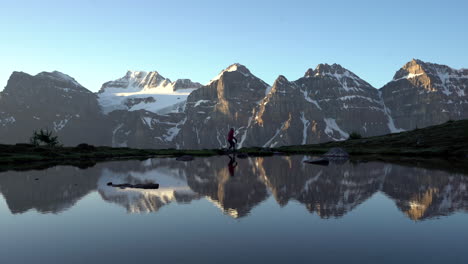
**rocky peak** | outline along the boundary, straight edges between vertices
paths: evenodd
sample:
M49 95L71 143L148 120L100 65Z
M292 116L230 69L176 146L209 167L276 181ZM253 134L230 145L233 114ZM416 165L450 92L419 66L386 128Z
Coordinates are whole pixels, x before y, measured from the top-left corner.
M237 71L244 74L249 74L250 76L251 72L243 65L238 63L234 63L225 69L224 72L232 72Z
M345 75L349 74L350 75L355 75L349 71L338 64L331 64L333 65L325 64L319 64L313 72L309 72L309 71L306 72L306 76L304 77L311 77L310 74L313 73L312 77L313 76L328 76L341 75ZM307 74L308 72L309 74L308 76Z
M407 63L399 70L398 70L394 76L393 81L403 79L410 79L419 76L424 75L429 77L433 79L440 79L440 80L448 78L467 78L468 70L464 69L457 70L445 65L438 64L427 62L422 61L418 59L413 59Z
M146 71L133 71L129 70L124 77L120 78L116 80L107 82L103 84L99 92L103 92L107 88L117 88L138 90L145 89L151 89L160 87L164 87L171 83L170 79L165 78L156 71L144 72Z
M252 75L250 71L244 65L237 63L235 63L229 66L218 74L215 78L210 81L209 84L210 84L220 79L226 73L232 72L236 72L240 73L246 77L251 77Z
M199 88L203 86L201 84L197 82L193 82L189 79L177 79L176 81L172 83L174 92L175 91L181 89L188 89Z
M304 75L305 78L313 77L315 73L313 69L311 68L309 68Z
M426 74L426 70L428 67L428 65L422 61L417 59L412 59L411 61L407 63L399 70L398 70L394 76L393 80L408 79L425 74Z
M63 83L65 83L71 86L72 87L84 87L78 83L75 79L68 75L60 72L58 71L54 71L52 72L42 72L36 75L36 77L45 78L51 79L51 80Z
M409 80L412 84L423 88L428 92L439 92L449 96L453 94L464 97L465 93L464 87L466 87L465 83L468 81L468 71L465 69L457 70L445 65L443 65L421 61L421 60L414 59L407 63L399 70L398 70L393 79L390 83L402 80Z
M466 118L466 96L468 93L468 74L463 70L457 70L445 65L436 64L413 59L397 71L392 81L386 84L380 91L386 107L393 117L396 126L406 130L414 129L416 127L423 127L435 124L439 124L451 119L454 120Z
M42 72L34 76L23 72L18 72L14 71L10 77L4 91L13 94L17 92L21 94L29 91L33 86L36 90L39 86L41 89L59 89L66 93L73 92L85 92L92 93L80 84L73 78L66 74L57 71L49 72ZM39 85L32 85L36 82L41 84Z
M275 86L280 84L284 84L289 83L289 80L283 75L279 75L277 79L275 80L274 85Z
M305 79L310 78L318 78L331 79L336 80L337 84L346 91L354 90L358 89L365 88L369 89L373 87L355 74L338 64L320 64L313 70L310 68L307 70L304 76Z
M292 90L293 90L298 87L296 86L295 82L290 82L285 76L281 75L275 80L271 89L272 94L276 94L282 96L293 96Z

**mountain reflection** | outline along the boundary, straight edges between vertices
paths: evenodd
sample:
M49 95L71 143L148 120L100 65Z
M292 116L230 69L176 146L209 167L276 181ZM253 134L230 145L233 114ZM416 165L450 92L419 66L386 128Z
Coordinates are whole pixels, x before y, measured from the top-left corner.
M12 171L0 173L0 190L10 211L15 214L33 209L41 213L59 213L71 207L89 193L97 191L104 200L121 206L131 213L156 212L162 207L171 203L189 203L194 200L204 198L212 202L225 213L236 218L247 216L255 207L271 195L280 206L286 206L291 199L304 205L307 210L323 218L341 217L355 208L377 192L381 192L394 201L398 208L412 220L421 220L468 210L467 176L463 174L377 162L356 163L346 162L340 164L332 162L329 166L322 166L303 164L303 156L278 156L263 158L234 159L234 157L221 156L208 158L198 158L190 162L182 162L171 159L151 159L143 161L132 161L99 163L94 167L82 170L74 167L59 166L39 171L16 172ZM141 183L160 183L160 188L155 190L123 189L107 186L107 182L136 184Z

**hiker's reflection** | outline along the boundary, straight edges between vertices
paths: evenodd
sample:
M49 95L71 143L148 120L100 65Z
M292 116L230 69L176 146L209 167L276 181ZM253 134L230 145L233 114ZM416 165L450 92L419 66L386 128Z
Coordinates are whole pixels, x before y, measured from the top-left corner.
M237 167L238 163L236 161L234 153L233 155L228 155L228 156L230 160L228 164L228 168L230 176L233 177L235 172L235 168Z

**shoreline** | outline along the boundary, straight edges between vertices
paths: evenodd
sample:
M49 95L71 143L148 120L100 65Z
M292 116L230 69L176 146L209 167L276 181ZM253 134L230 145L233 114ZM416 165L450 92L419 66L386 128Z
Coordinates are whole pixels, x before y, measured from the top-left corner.
M238 154L242 153L252 157L259 156L286 155L318 155L323 154L333 147L339 147L344 149L354 158L375 156L380 158L393 159L400 157L417 159L424 158L434 158L450 160L465 160L468 156L468 119L458 121L449 121L443 124L410 131L358 139L353 139L308 145L285 146L273 148L252 147L237 149ZM27 163L72 164L79 164L94 163L104 161L154 158L177 157L187 155L198 157L204 157L226 155L232 153L222 149L181 150L171 149L146 149L116 148L83 144L73 147L47 147L28 144L4 145L0 144L0 167L13 167Z

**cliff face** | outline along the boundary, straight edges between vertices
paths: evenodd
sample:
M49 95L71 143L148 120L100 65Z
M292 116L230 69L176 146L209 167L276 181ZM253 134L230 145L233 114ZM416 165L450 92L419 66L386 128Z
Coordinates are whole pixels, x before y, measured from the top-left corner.
M382 97L391 114L397 127L408 130L442 123L450 119L455 120L468 118L468 70L456 70L444 65L423 62L419 60L412 60L402 67L395 75L392 81L387 84L381 89Z
M258 103L265 95L269 88L269 86L251 73L246 67L239 64L233 64L223 71L207 85L191 93L188 98L186 103L185 112L187 119L182 128L182 130L176 139L182 148L214 148L226 146L226 135L231 127L237 129L237 139L242 138L252 117L252 112Z

